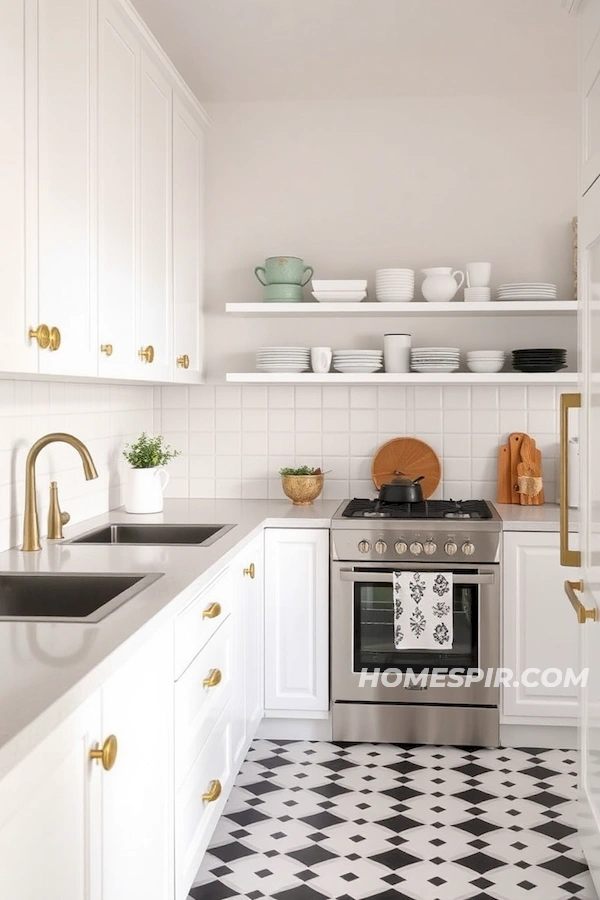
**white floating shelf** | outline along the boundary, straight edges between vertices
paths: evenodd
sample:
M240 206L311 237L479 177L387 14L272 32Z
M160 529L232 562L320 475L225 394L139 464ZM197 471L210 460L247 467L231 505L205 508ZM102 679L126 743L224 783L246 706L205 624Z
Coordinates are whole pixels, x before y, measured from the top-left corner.
M424 374L412 373L394 374L390 373L358 374L329 373L325 374L317 374L309 372L296 374L282 373L236 372L226 374L226 382L264 384L359 384L382 385L399 384L408 385L431 384L496 385L528 385L543 384L565 386L577 385L578 374L574 372L544 373L531 374L512 372L493 374L481 374L464 372L441 374Z
M573 300L557 300L555 301L496 301L477 303L458 301L443 303L431 303L424 301L392 303L365 301L358 303L280 302L226 303L226 313L235 315L273 317L286 316L290 317L317 316L429 316L433 315L472 316L567 315L576 313L578 303Z

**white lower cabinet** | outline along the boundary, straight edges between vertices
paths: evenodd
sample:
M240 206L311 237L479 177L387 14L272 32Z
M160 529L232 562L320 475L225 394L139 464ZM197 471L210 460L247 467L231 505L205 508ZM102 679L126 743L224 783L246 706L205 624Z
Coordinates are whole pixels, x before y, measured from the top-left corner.
M64 722L0 783L0 897L15 900L101 900L99 814L101 773L89 760L89 752L100 732L101 711L99 694L95 694Z
M102 740L114 733L118 742L118 752L114 767L102 775L102 900L121 900L125 897L142 897L146 900L170 900L173 896L173 635L171 627L165 627L149 640L102 688Z
M565 671L570 668L578 675L578 643L577 620L565 594L563 584L570 571L561 567L559 559L559 534L554 532L505 532L503 555L503 665L513 671L516 685L503 688L502 723L510 724L575 725L577 716L577 686L555 687L543 684L539 678L544 670ZM529 669L540 670L527 673L525 680L538 683L536 687L524 684L523 673ZM551 674L550 684L555 676Z
M300 713L326 713L329 707L329 529L276 529L266 528L265 533L265 715L272 711L286 711L291 717Z

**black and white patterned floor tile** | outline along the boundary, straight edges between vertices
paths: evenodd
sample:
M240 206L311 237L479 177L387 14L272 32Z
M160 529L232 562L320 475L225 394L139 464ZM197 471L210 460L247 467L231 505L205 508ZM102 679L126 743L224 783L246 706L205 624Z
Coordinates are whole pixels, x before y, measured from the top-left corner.
M190 895L195 900L225 900L229 898L288 900L528 900L597 900L577 839L575 825L576 757L573 751L525 749L470 749L442 747L257 740L251 747Z

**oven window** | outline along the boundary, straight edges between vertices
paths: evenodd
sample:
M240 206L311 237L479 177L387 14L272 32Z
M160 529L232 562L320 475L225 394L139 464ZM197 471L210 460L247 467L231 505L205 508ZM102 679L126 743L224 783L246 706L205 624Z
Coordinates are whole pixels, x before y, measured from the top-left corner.
M401 671L411 670L418 672L426 668L468 669L478 667L478 606L479 586L460 584L458 573L454 573L453 606L453 648L439 652L432 650L395 650L394 643L392 585L363 582L354 584L354 671L395 668Z

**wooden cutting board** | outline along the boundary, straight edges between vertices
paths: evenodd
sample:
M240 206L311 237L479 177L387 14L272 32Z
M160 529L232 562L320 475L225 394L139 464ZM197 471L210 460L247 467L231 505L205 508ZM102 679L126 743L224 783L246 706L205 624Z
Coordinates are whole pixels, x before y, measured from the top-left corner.
M510 470L510 447L506 444L499 447L498 462L498 482L497 499L498 503L508 504L512 503L511 479Z
M378 490L383 484L390 482L400 473L414 479L420 476L425 476L421 484L424 498L428 499L436 490L441 478L441 467L439 459L434 450L426 443L416 438L403 437L391 440L380 447L373 458L371 470L373 481Z
M521 460L521 448L524 437L524 433L511 433L509 437L510 461L510 473L511 503L520 504L520 495L518 491L518 473L517 469L518 465Z

